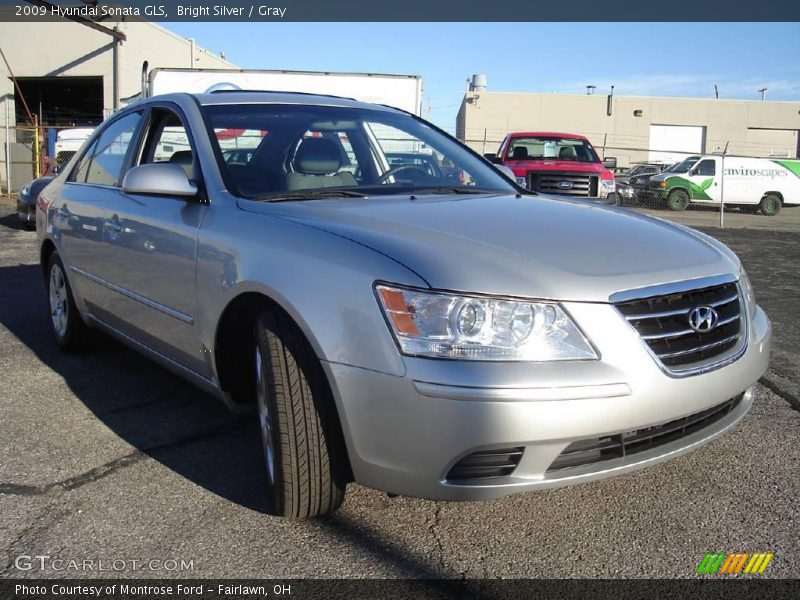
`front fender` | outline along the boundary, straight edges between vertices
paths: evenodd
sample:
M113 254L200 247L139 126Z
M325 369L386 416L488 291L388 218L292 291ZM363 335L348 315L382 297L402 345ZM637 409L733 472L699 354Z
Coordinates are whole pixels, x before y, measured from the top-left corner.
M405 367L374 294L373 283L379 279L414 286L428 287L426 283L403 265L366 247L336 235L302 224L230 207L209 212L204 222L198 249L198 297L204 300L198 304L198 320L203 345L210 350L212 365L216 362L213 355L218 324L227 306L244 293L260 293L283 308L296 322L321 360L363 368L400 376L405 373Z

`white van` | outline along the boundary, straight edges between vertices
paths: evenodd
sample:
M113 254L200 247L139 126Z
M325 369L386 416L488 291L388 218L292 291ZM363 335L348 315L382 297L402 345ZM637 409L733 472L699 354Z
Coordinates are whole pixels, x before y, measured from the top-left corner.
M649 182L649 190L657 192L670 209L678 211L686 209L690 203L719 205L722 195L725 205L738 205L760 210L762 214L772 216L778 213L782 206L800 205L800 159L782 159L725 157L723 174L723 158L718 155L701 156L683 173L666 172L652 177Z

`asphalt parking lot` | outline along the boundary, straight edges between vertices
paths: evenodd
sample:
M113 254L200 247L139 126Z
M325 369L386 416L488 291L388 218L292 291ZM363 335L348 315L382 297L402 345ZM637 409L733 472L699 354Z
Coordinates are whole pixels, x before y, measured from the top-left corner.
M51 340L33 233L18 228L10 203L0 201L0 457L0 577L83 576L260 577L467 577L548 578L583 577L691 578L706 551L765 551L776 555L763 577L800 577L800 444L800 271L800 227L781 227L791 211L771 219L744 214L759 227L704 230L729 244L741 257L775 329L774 359L751 412L732 432L693 453L634 474L576 487L515 496L493 502L458 504L395 497L351 484L345 504L336 515L309 522L287 522L263 514L261 447L255 422L229 415L219 403L113 341L103 340L93 353L77 356L63 355ZM192 571L62 572L18 569L16 557L35 554L68 559L192 561ZM679 216L691 222L694 210Z

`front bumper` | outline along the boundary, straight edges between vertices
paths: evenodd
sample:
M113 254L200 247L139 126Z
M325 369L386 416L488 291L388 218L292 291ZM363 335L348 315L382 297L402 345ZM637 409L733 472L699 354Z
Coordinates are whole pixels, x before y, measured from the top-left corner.
M19 197L17 200L17 210L18 218L24 223L28 225L35 225L36 219L36 204L32 202L27 198Z
M486 500L516 493L589 481L632 471L691 451L727 430L745 416L753 401L751 388L768 367L771 326L760 307L749 325L747 350L738 360L724 367L693 377L675 378L661 370L636 333L623 322L611 305L565 302L565 306L599 350L602 360L564 363L494 363L405 358L407 372L401 377L334 363L324 363L338 405L355 480L361 484L394 493L439 500ZM738 396L743 396L733 409L711 425L637 454L549 472L548 468L571 442L644 429L700 413ZM447 481L447 473L462 458L472 453L510 447L524 447L521 461L509 476L469 481Z

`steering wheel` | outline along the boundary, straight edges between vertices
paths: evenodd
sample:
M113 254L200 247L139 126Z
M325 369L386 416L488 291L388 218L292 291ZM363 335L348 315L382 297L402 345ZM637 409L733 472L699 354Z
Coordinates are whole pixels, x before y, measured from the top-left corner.
M378 176L377 184L384 184L391 177L398 173L408 170L415 170L421 172L425 177L429 177L427 170L423 166L412 164L401 164L392 168L391 168L379 177Z

